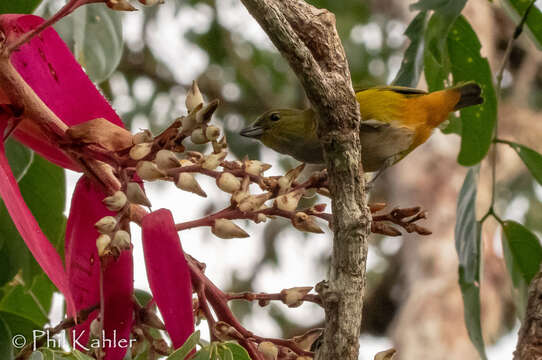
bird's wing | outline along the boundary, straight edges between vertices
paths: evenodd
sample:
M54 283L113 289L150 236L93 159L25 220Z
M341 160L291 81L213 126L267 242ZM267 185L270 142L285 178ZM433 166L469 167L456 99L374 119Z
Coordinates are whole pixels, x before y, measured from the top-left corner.
M361 92L367 90L373 89L386 91L387 90L389 91L393 91L397 93L408 95L418 95L427 94L427 92L423 90L414 88L399 86L393 86L389 85L391 86L387 86L365 87L366 88L358 87L354 87L354 89L356 93Z
M384 163L390 159L397 159L392 162L394 162L400 159L403 153L407 152L410 148L414 140L415 134L414 130L400 126L394 126L389 123L380 122L377 120L368 120L361 122L360 130L360 139L362 146L363 164L367 171L374 171L382 167Z

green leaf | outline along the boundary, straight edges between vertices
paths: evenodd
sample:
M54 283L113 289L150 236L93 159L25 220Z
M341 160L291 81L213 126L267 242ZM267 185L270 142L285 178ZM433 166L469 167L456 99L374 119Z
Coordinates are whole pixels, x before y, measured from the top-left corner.
M211 348L215 345L210 345L210 346L203 348L197 352L193 358L189 360L210 360L212 359Z
M72 353L75 357L78 360L93 360L95 359L77 350L73 350Z
M506 141L500 141L507 144L515 150L529 170L538 183L542 185L542 155L534 150L531 149L523 145L512 142Z
M528 291L528 286L521 274L517 261L515 260L505 235L502 235L501 239L503 250L503 254L508 272L512 281L513 291L513 298L516 309L516 312L520 320L523 321L525 311L527 307Z
M479 290L481 259L481 225L476 219L475 209L477 192L477 182L479 166L472 168L468 171L459 195L456 216L455 236L456 248L459 259L459 284L461 289L464 305L464 312L465 322L471 341L478 351L481 358L486 360L485 348L482 333L480 318L480 294Z
M444 15L452 17L459 15L466 4L466 0L420 0L410 6L411 10L434 10L443 14Z
M16 13L19 14L29 14L33 12L41 2L41 0L4 0L0 2L0 14Z
M31 341L33 337L33 332L42 329L35 322L14 314L0 311L0 317L7 325L13 337L18 336L26 339L26 342ZM20 350L18 349L12 349L15 350Z
M404 33L410 40L410 44L406 50L401 65L401 67L392 83L395 85L411 87L416 87L419 81L419 80L423 66L423 55L424 33L426 25L427 11L422 11L413 19Z
M469 107L461 110L461 148L458 158L458 162L465 166L475 165L483 159L487 153L491 144L497 116L497 100L493 82L493 76L487 59L482 57L480 53L481 45L476 34L467 21L461 15L454 24L448 36L447 44L449 57L451 64L451 70L455 83L474 80L481 86L484 103L478 106Z
M542 12L534 5L530 10L526 20L527 30L529 34L536 46L540 49L542 49ZM505 9L508 10L508 14L514 19L518 25L530 3L530 1L522 0L504 0L503 3L505 5Z
M12 334L8 325L0 315L0 358L10 360L14 358L13 354L12 343Z
M193 333L185 342L180 348L176 350L167 357L167 360L184 360L190 353L195 347L198 343L200 338L200 331L198 330Z
M49 162L35 154L34 159L23 178L18 182L23 198L46 236L57 248L62 247L59 242L63 241L63 234L65 226L65 217L63 213L65 206L65 177L63 169ZM14 225L3 203L0 206L0 236L4 243L0 250L0 258L4 261L0 261L0 286L12 279L17 272L22 271L24 282L30 284L35 276L44 273L32 256Z
M529 284L534 276L538 273L542 259L542 247L537 236L522 225L514 221L504 221L502 224L506 241L513 259L526 283Z
M477 191L477 183L479 167L473 167L468 171L459 195L456 214L455 236L456 248L459 259L459 265L464 271L465 281L472 283L479 281L480 259L480 246L478 237L479 227L475 214L475 210Z
M251 359L247 351L242 346L237 343L233 342L227 342L219 345L218 351L220 357L224 360L231 360L229 359L238 360L251 360ZM232 356L231 358L228 357L230 352Z
M44 360L44 358L43 354L39 351L35 351L29 356L28 360Z
M0 303L0 311L17 315L30 321L38 325L38 329L42 327L48 322L48 312L51 305L51 301L54 290L54 286L44 274L35 278L31 288L27 289L22 285L12 286L7 290L7 294L3 297Z
M55 27L60 33L64 40L70 43L73 39L74 54L78 61L85 69L90 78L95 82L99 83L109 78L118 65L122 56L123 48L122 23L121 13L112 11L102 4L91 4L79 8L70 16L62 19Z
M58 359L55 354L55 353L52 349L46 348L40 348L39 351L43 354L44 360L58 360Z
M12 171L17 181L20 181L23 176L25 175L31 164L33 160L34 152L27 147L12 139L14 138L9 138L5 143L5 147L7 158Z
M152 299L152 294L146 291L139 289L135 289L134 291L134 295L136 299L136 300L140 306L145 307Z

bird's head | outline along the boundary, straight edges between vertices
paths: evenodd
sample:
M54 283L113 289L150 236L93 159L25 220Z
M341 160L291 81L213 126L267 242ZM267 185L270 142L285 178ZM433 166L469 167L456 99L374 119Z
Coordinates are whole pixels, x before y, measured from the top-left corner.
M286 135L293 132L303 131L305 116L304 117L305 110L291 109L274 109L266 112L257 118L255 122L250 126L243 129L240 133L243 136L251 138L260 139L263 137L271 135L280 136Z
M314 112L310 109L305 110L293 109L275 109L266 112L257 118L257 120L250 126L241 130L240 134L243 136L260 140L266 146L284 154L288 154L301 161L307 161L310 157L303 153L320 146L316 134L316 124L314 117Z

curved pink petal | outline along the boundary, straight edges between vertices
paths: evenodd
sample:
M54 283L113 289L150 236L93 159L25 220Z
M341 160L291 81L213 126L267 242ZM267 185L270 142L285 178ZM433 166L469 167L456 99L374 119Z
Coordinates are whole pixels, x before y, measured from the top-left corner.
M99 234L93 225L102 217L115 214L105 208L101 201L105 196L102 190L84 176L78 180L72 199L66 232L65 251L66 264L69 283L73 296L76 309L80 310L98 304L100 300L99 280L100 276L100 260L97 252L96 241ZM131 251L124 251L118 259L107 264L104 274L104 328L107 339L112 339L116 335L117 345L122 338L128 341L133 320L133 268ZM87 321L75 327L75 338L81 335L79 343L84 344L88 341L88 331L90 323L97 315L96 311ZM106 359L111 360L122 359L126 351L126 347L116 347L106 350Z
M142 221L142 227L143 247L147 274L153 297L163 317L165 325L175 348L179 348L194 331L194 321L192 309L192 288L189 268L184 255L174 221L170 211L165 209L160 209L145 216Z
M11 55L11 62L28 84L48 107L65 123L70 126L101 117L121 126L122 122L116 113L90 80L72 54L69 49L53 28L48 28L40 34ZM77 170L78 168L70 159L55 146L41 136L38 129L31 126L30 122L25 120L14 134L18 139L51 161L61 166ZM9 40L17 37L41 24L44 20L36 15L5 14L0 16L0 28ZM0 90L0 104L5 96Z
M32 254L47 275L55 285L64 295L67 303L68 313L75 314L74 304L66 273L62 265L62 261L58 253L50 242L42 232L38 224L22 198L17 182L13 175L5 154L4 144L0 140L0 194L9 213L15 225ZM3 134L7 120L0 115L0 134Z

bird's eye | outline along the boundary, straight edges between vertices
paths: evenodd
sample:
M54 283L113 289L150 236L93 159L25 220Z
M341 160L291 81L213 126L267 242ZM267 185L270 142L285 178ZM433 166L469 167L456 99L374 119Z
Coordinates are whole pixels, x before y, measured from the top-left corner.
M276 121L280 120L280 115L277 113L272 113L270 116L270 120L272 121Z

